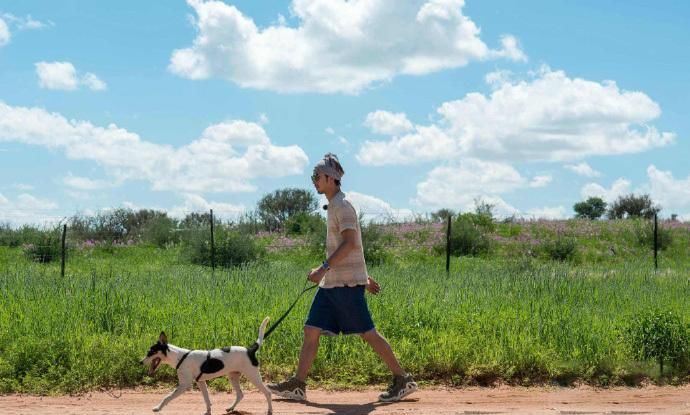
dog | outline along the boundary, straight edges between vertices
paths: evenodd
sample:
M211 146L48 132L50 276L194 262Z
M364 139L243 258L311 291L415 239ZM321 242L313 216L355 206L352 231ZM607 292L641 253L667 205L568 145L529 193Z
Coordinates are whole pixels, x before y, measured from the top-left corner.
M149 365L149 375L152 375L162 362L176 369L179 382L177 388L163 399L152 411L158 412L170 402L192 387L195 381L202 393L206 406L206 415L211 415L211 406L206 381L225 375L229 378L236 395L234 404L226 409L230 413L244 397L240 387L239 378L242 374L263 393L266 398L268 406L267 414L272 415L271 393L262 382L256 353L263 342L264 333L270 318L266 317L261 324L257 341L248 348L237 346L226 347L209 351L199 350L189 350L169 344L165 333L161 332L158 342L151 346L145 358L140 361L143 366Z

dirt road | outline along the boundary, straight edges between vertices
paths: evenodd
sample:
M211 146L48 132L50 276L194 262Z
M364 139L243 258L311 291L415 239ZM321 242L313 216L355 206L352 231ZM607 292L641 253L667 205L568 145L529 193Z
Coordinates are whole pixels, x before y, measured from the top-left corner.
M446 389L425 389L414 394L402 402L391 404L376 404L377 390L334 392L314 390L308 391L309 402L300 403L279 399L273 400L274 414L350 414L354 415L411 414L427 415L436 414L679 414L690 414L690 386L678 387L661 387L596 389L588 387L568 388L519 388L513 387ZM99 392L77 397L40 397L13 395L0 396L0 415L131 415L152 414L151 410L168 391L162 390L145 392L141 391L127 390L121 392L117 390L114 394ZM186 393L164 409L161 415L202 415L205 409L201 393L195 390ZM263 396L254 391L248 391L238 407L237 415L264 414L267 407ZM235 396L225 393L214 393L210 396L213 403L213 414L222 415Z

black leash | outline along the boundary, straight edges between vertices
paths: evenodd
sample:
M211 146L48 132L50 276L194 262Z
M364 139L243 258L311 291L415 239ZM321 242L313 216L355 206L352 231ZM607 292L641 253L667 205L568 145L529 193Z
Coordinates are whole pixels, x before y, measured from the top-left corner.
M304 287L301 293L297 297L292 304L282 316L274 323L271 326L264 335L265 340L272 332L282 321L290 312L292 310L303 294L319 286L316 284L309 287L306 287L309 281L306 279Z

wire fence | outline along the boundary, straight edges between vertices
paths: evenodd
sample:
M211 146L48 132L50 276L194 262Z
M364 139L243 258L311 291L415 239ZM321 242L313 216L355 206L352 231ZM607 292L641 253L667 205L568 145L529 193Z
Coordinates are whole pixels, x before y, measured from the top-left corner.
M325 222L321 233L310 231L309 235L301 234L295 235L283 230L269 232L257 217L248 216L228 221L226 214L232 210L221 211L220 217L214 208L207 211L184 211L184 219L150 226L143 222L140 229L127 229L121 222L104 220L100 223L101 229L84 229L84 224L64 217L59 220L57 225L44 226L45 231L37 239L35 235L23 235L21 231L32 228L16 228L14 246L21 246L26 255L33 261L42 263L59 261L63 277L70 258L70 252L102 247L114 253L117 248L135 245L147 240L156 239L159 245L184 243L192 235L206 241L209 246L210 266L216 268L218 232L222 234L229 229L240 229L253 238L263 241L262 246L269 252L277 252L318 247L325 248ZM453 236L454 215L447 215L444 219L430 214L401 215L390 211L368 211L360 215L363 225L364 244L368 242L366 233L380 233L376 243L382 244L385 249L416 250L431 252L444 259L446 272L450 271L451 258L457 251L458 238ZM556 235L591 237L597 232L607 232L601 229L594 230L590 221L579 222L576 227L569 227L566 221L537 221L509 218L502 222L525 226L538 224ZM661 227L657 215L648 223L653 229L650 239L655 269L659 267L660 250L665 247L665 232L660 232L660 228L685 230L690 248L690 223L665 220ZM492 234L493 241L497 243L513 242L534 245L540 241L522 232L512 236ZM0 245L13 245L3 240L2 231L10 231L8 226L0 227ZM610 246L611 255L618 255L621 248ZM606 228L601 222L595 226Z

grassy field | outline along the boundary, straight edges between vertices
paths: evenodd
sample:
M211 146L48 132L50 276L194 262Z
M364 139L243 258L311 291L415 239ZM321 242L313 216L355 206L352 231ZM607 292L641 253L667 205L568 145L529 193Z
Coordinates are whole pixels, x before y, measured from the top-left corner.
M377 327L389 340L406 369L422 381L457 385L488 384L498 381L530 385L544 383L636 384L658 380L658 366L653 362L636 362L624 339L624 328L639 311L654 307L675 312L686 324L690 319L687 243L683 233L664 257L661 269L655 273L649 252L630 248L625 256L606 256L607 242L600 234L582 239L579 259L563 262L505 255L481 258L453 258L450 275L445 274L445 257L426 254L398 252L382 265L370 268L370 274L384 286L381 295L367 298ZM229 345L249 345L256 338L258 326L264 316L278 318L302 288L305 274L319 259L298 250L273 253L257 263L239 268L219 269L182 264L176 248L166 249L136 245L106 250L92 249L75 250L69 255L67 276L60 278L58 263L36 264L26 259L19 248L0 248L0 392L61 393L103 388L177 382L172 370L165 368L150 379L137 362L164 329L172 343L189 348L211 348ZM387 369L358 337L347 336L324 339L310 380L317 384L351 387L387 381ZM301 343L302 326L313 294L308 294L259 351L265 381L293 373ZM686 382L687 368L681 368L664 376L663 382ZM227 388L225 379L211 383L217 389ZM509 242L502 249L511 250Z

